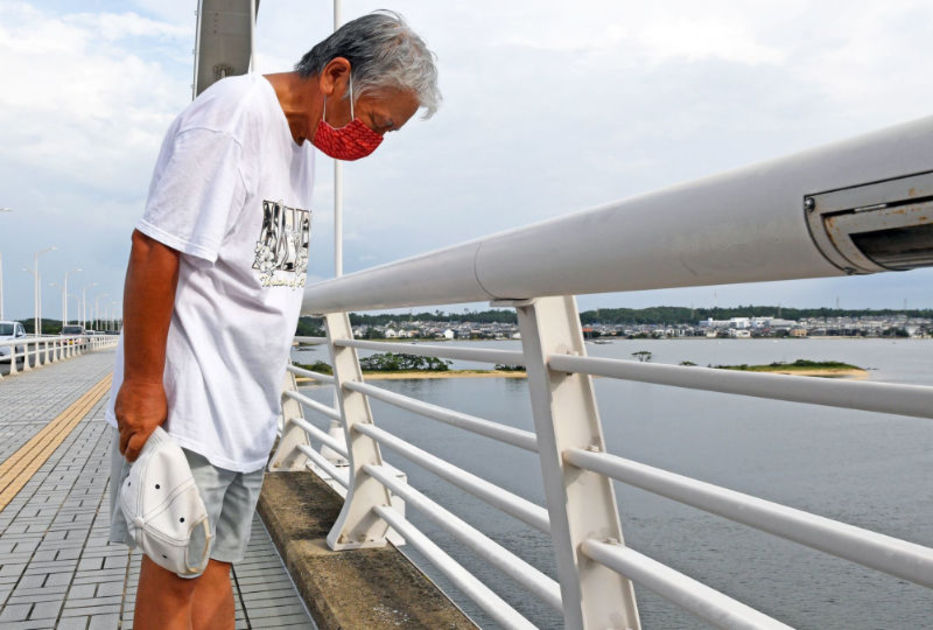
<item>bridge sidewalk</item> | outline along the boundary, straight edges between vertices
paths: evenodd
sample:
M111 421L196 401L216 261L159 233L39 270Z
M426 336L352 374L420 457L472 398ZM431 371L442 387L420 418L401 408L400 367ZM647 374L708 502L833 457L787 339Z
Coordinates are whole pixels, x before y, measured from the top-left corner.
M106 541L109 521L109 450L112 431L103 419L106 394L77 419L73 427L42 464L0 511L0 626L4 628L131 628L140 555ZM110 372L114 353L102 351L0 381L0 470L38 439L42 430ZM253 533L245 561L234 567L232 578L235 596L237 628L315 628L258 516L253 523ZM7 466L7 478L17 470Z

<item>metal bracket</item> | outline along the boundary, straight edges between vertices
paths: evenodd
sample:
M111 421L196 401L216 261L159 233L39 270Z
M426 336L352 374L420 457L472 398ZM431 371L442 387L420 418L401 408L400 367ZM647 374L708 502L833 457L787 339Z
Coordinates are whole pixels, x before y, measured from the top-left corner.
M530 306L535 303L535 298L525 299L511 299L506 298L502 299L491 300L488 304L492 307L504 307L517 308Z

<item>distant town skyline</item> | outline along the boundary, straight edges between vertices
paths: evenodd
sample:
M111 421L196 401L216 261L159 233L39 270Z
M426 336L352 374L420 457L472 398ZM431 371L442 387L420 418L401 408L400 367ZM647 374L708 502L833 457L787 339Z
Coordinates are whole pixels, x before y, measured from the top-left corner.
M600 0L433 3L399 0L388 7L401 12L437 53L444 104L431 121L414 119L371 157L345 169L345 269L350 272L838 140L924 116L933 91L922 52L933 37L933 5L917 0L893 0L885 3L804 1L747 3L675 0L657 5ZM64 274L81 267L68 278L68 311L74 314L82 297L118 311L131 230L142 211L152 168L165 129L190 99L196 4L193 0L104 0L78 6L64 0L14 0L0 4L0 77L6 87L0 95L0 208L0 246L6 319L32 317L34 253L54 245L59 249L40 257L43 316L61 318ZM813 307L933 308L933 269L871 276L579 296L580 309L665 304L702 307L771 302ZM256 42L260 72L282 71L331 30L330 4L282 0L260 5ZM309 283L332 276L332 161L318 154ZM374 0L343 0L344 20L387 6ZM451 309L486 308L487 304L451 305Z

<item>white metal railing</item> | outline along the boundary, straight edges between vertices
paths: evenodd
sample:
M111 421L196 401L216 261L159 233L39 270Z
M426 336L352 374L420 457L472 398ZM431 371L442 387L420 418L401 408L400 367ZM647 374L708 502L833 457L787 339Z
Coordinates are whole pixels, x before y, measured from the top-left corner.
M306 290L304 313L323 315L328 337L298 339L329 347L333 377L291 366L283 404L282 435L269 469L292 470L311 465L347 491L343 508L327 539L334 550L383 545L390 530L400 534L497 622L507 628L529 627L529 622L423 535L396 509L401 498L543 602L562 611L566 628L640 628L633 581L717 626L731 628L782 628L787 626L630 548L624 542L613 486L615 480L907 580L933 588L933 549L669 472L607 453L592 383L594 376L811 404L933 418L933 387L801 378L587 357L574 294L865 273L933 264L930 230L933 205L933 119L927 119L833 146L520 229L317 284ZM357 350L393 351L425 356L526 366L535 431L531 433L364 383ZM347 311L478 301L516 308L521 336L521 352L422 344L385 343L353 339ZM538 455L546 505L536 505L374 425L370 398ZM467 523L393 475L381 459L385 447L551 538L557 569L556 581L487 539L476 523ZM297 374L335 388L333 408L295 391ZM305 418L305 411L331 421L326 432Z
M0 340L0 362L9 363L8 375L14 375L89 352L116 346L118 337L114 335L45 335L41 336L27 336L10 340ZM0 374L0 380L4 376Z

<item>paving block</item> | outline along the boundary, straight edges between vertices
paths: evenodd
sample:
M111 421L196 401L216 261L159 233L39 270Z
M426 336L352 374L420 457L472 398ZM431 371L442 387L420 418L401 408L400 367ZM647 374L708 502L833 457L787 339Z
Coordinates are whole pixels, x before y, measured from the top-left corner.
M27 565L24 563L7 563L0 566L0 577L21 576Z
M15 605L6 605L0 615L0 623L26 620L34 604L17 604Z
M63 572L59 573L49 573L44 585L47 586L57 586L70 584L73 576L72 572Z
M90 617L86 614L81 616L73 617L65 617L61 618L56 626L56 630L86 630L89 622Z
M37 602L33 608L29 616L29 620L46 619L56 619L62 607L62 601L53 601L51 602Z
M118 627L120 619L118 612L113 614L97 615L91 615L88 630L112 630Z
M68 592L68 600L77 599L83 599L92 598L96 595L97 585L95 584L81 584L77 585L72 585L71 589Z
M107 597L105 596L123 595L125 589L125 585L123 581L115 582L106 582L99 584L97 591L97 595Z

